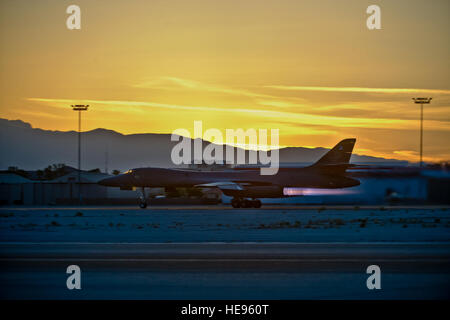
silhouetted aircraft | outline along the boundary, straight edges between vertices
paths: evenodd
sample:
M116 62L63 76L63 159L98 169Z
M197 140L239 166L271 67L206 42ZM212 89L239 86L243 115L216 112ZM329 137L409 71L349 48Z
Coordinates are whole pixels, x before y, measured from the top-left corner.
M258 208L262 205L258 198L279 198L288 196L283 193L284 188L314 188L331 189L352 187L361 184L358 180L346 176L346 170L350 166L349 162L356 139L345 139L340 142L315 163L311 166L300 168L279 168L276 175L260 175L260 168L250 168L232 169L221 171L196 171L183 169L141 168L132 169L123 174L98 181L101 185L125 189L140 188L141 192L140 203L141 208L147 208L145 192L145 187L162 187L167 188L184 187L219 188L225 195L233 197L231 203L234 208L243 207L253 207Z

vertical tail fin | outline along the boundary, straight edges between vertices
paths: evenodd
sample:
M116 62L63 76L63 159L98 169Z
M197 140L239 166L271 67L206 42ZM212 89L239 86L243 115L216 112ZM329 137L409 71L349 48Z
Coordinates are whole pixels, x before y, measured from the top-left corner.
M340 165L348 165L350 160L350 159L356 140L354 137L349 139L345 139L341 141L314 164L312 165L315 167L319 166Z

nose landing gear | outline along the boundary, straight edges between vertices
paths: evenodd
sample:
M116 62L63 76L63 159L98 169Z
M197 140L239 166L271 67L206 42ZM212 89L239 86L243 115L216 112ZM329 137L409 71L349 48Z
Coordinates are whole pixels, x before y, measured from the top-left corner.
M147 206L147 202L146 201L142 201L139 203L139 207L142 209L145 209Z
M145 193L145 188L143 187L141 187L141 194L139 198L139 206L141 209L145 209L147 206L147 199Z
M248 199L237 198L233 198L231 202L232 207L235 208L252 208L250 207L256 208L260 208L261 206L261 201L257 199L248 200Z

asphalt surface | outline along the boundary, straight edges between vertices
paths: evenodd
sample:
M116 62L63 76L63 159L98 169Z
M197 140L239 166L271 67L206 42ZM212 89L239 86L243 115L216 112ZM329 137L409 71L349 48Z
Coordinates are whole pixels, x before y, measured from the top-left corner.
M2 299L448 299L450 295L450 243L222 243L124 243L2 242L0 246L0 293ZM66 268L70 265L78 265L81 269L81 290L68 290L66 286ZM381 290L369 290L365 284L369 275L365 272L369 265L378 265L381 270Z
M119 211L128 210L144 212L155 210L173 210L177 211L190 210L229 210L233 211L246 210L255 210L252 208L234 208L229 204L218 204L216 205L149 205L146 209L142 209L137 206L120 206L116 205L110 206L8 206L2 207L2 210L17 211L33 211L48 210L52 211L57 210L92 210ZM444 205L322 205L318 204L314 205L306 204L263 204L262 207L256 210L332 210L353 210L357 209L364 210L403 210L407 209L418 210L450 210L450 206Z

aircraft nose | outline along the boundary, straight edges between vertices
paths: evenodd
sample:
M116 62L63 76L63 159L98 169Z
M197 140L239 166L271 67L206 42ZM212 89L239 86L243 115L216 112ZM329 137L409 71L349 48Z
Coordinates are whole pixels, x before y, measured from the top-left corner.
M359 186L361 184L359 180L355 179L352 179L351 183L351 187L355 186Z

